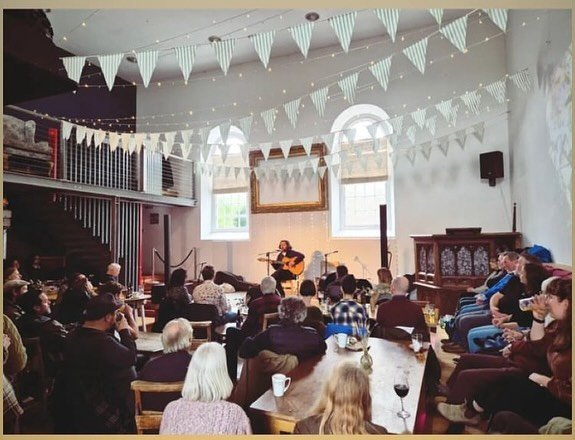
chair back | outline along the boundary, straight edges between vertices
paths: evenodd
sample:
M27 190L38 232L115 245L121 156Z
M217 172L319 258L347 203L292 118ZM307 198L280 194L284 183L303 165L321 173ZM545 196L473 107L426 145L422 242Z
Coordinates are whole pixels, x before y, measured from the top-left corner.
M154 382L148 381L136 380L131 383L131 388L134 392L135 412L135 420L138 434L142 434L147 430L159 431L163 412L159 411L146 410L142 406L142 397L141 393L168 393L181 392L183 386L183 382Z
M262 330L266 330L269 325L276 322L279 322L279 315L278 311L273 313L265 313L263 316Z
M218 324L219 317L218 308L212 304L190 303L183 310L181 316L191 322L194 329L194 339L200 339L206 341L211 339L211 334L214 329L214 324ZM201 323L211 321L211 326L199 325L194 328L194 323ZM208 336L208 328L210 333Z
M166 324L173 319L179 317L179 315L174 304L171 300L167 298L163 298L160 303L156 316L156 320L153 325L152 330L155 332L161 332Z
M372 337L384 339L393 341L404 340L411 340L411 335L404 330L394 327L383 327L378 324L376 324L372 331L370 335Z
M212 331L213 321L189 321L193 329L194 337L192 340L192 350L196 350L200 345L206 342L212 341Z

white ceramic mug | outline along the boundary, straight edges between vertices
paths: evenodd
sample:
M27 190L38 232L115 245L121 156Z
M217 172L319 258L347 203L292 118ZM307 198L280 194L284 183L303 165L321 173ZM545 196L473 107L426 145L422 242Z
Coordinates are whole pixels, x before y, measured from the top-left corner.
M345 348L347 344L348 335L344 333L337 333L336 336L337 344L339 348Z
M285 392L289 387L291 383L291 378L281 373L276 374L272 375L272 387L274 396L280 397L284 395Z

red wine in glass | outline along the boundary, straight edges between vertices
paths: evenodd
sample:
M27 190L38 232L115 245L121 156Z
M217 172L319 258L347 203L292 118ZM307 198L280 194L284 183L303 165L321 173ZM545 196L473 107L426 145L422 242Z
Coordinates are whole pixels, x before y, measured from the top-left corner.
M406 372L402 371L397 371L394 380L394 390L396 394L400 397L401 405L401 411L397 412L398 417L405 419L410 417L410 413L404 409L403 398L408 395L409 389L409 385L408 378Z
M406 397L409 391L409 386L407 386L403 384L395 384L394 387L395 393L401 398Z

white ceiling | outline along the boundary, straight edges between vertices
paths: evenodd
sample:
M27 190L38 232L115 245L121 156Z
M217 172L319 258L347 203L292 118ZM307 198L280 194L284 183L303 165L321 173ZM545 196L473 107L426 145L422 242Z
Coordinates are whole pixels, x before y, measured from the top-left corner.
M220 69L208 40L209 35L217 35L223 39L238 38L231 64L234 65L259 60L248 35L273 30L277 30L271 53L271 59L300 52L286 28L306 22L304 16L311 10L291 9L218 9L208 10L192 9L170 10L154 9L122 10L114 9L91 9L75 10L53 9L47 13L54 31L54 41L56 45L76 55L98 55L129 52L134 50L155 49L161 50L159 60L152 79L156 81L181 78L181 72L172 51L165 50L178 46L199 44L192 74ZM326 19L350 11L349 9L317 9L320 17L313 31L310 50L339 45L338 40ZM372 10L358 10L351 46L357 41L369 38L386 37L386 29ZM398 27L398 35L416 29L438 25L427 9L417 10L401 10ZM130 81L141 81L137 66L124 59L119 70L119 76ZM470 10L444 10L443 23L461 16Z

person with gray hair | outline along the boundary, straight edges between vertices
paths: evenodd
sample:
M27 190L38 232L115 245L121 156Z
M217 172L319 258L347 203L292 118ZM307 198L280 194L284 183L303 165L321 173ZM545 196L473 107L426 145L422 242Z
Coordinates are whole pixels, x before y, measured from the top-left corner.
M239 354L241 358L252 358L258 355L262 350L269 350L279 354L291 354L297 356L300 361L326 352L326 345L324 340L314 328L301 326L307 315L307 307L304 301L298 297L287 297L282 299L278 309L280 320L279 324L269 326L266 330L253 337L247 338L240 347Z
M168 404L164 409L159 434L192 435L196 434L211 435L243 435L252 433L249 419L240 406L225 400L230 396L233 389L233 384L227 374L224 348L216 342L209 342L200 346L196 351L189 366L185 379L181 398Z
M121 265L115 262L111 262L107 267L106 273L105 273L100 281L101 285L102 284L112 281L117 282L119 281L119 276L121 269Z
M192 357L192 349L193 330L189 321L183 318L178 318L168 322L163 329L161 338L163 347L163 355L154 358L148 361L143 367L139 374L138 379L147 381L158 382L176 382L184 380L188 366ZM172 401L177 399L180 395L179 393L172 393L150 394L144 393L142 396L143 406L151 410L163 411L167 404Z

